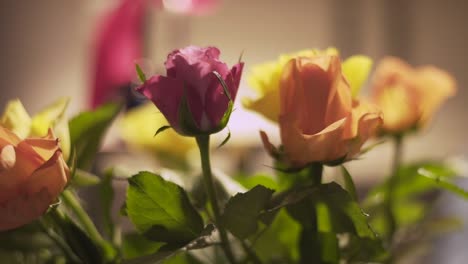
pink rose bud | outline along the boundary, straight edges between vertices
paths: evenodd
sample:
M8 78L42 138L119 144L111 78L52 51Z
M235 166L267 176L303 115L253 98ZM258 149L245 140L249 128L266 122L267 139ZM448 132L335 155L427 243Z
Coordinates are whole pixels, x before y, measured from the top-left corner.
M182 49L176 50L169 54L165 64L167 76L155 75L141 85L137 90L151 100L166 118L172 127L181 135L192 136L215 133L223 129L226 125L232 110L232 105L237 93L244 63L240 62L229 69L225 63L219 60L220 51L214 47L203 48L192 46Z

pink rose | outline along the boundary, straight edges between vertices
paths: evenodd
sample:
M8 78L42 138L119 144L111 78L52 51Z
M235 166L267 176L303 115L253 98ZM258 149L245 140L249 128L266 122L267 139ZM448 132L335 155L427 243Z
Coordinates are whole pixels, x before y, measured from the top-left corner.
M16 228L29 223L38 218L49 208L49 205L55 202L69 180L70 174L69 168L63 159L57 140L50 129L47 136L43 138L27 138L23 140L6 128L0 126L0 231Z
M244 63L240 62L229 69L225 63L219 60L220 51L214 47L203 48L192 46L177 50L169 54L165 64L167 76L155 75L136 89L143 94L153 102L166 118L172 127L180 134L190 136L217 132L224 128L228 120L232 105L237 93ZM217 74L225 82L228 94L226 94L221 81L217 78Z

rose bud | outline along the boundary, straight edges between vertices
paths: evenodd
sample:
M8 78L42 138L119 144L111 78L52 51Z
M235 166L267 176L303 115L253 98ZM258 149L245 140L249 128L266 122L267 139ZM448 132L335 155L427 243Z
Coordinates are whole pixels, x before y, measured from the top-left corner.
M378 108L373 105L353 99L350 86L342 73L340 60L338 56L330 55L324 55L307 58L301 57L290 60L283 71L280 82L280 108L279 121L280 131L283 148L283 157L290 166L296 168L302 168L311 163L337 164L350 159L359 153L361 147L365 142L376 130L382 122L382 116ZM274 148L262 131L262 138L266 149L272 152Z
M192 46L177 50L169 54L165 64L167 76L155 75L141 85L137 90L151 100L166 118L173 129L181 135L190 136L215 133L223 129L226 125L232 110L232 105L237 93L241 77L243 66L241 61L230 69L227 65L219 60L220 51L214 47L203 48Z
M423 66L418 68L414 68L398 58L390 57L385 57L378 65L372 82L373 100L382 110L384 117L384 123L382 127L383 134L399 134L423 127L428 123L436 111L444 101L456 93L456 85L455 81L451 75L444 71L432 66Z
M280 79L286 64L293 58L304 57L310 58L322 55L337 55L340 53L334 48L328 48L325 50L312 49L299 51L291 54L283 54L275 61L265 63L253 66L251 73L248 79L248 84L256 91L258 96L254 99L250 98L243 98L243 106L262 115L271 121L278 122L280 107ZM356 55L345 60L342 66L343 75L345 76L351 87L353 96L357 96L362 85L366 80L372 64L372 60L366 56Z
M49 206L55 202L69 180L70 174L68 167L62 157L62 154L58 144L58 140L50 129L47 136L43 138L27 138L23 140L6 128L0 126L0 231L13 229L29 223L38 218L45 213Z

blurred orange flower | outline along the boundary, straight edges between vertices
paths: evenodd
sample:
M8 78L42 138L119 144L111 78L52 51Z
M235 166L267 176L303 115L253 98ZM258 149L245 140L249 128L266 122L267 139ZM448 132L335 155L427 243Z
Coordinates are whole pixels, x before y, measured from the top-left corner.
M442 70L432 66L425 66L414 68L398 58L392 57L385 57L378 65L372 83L372 99L381 109L384 116L383 133L395 134L399 134L413 129L417 129L426 125L443 102L456 93L456 83L453 77L448 73Z
M63 159L61 151L58 145L58 141L50 129L47 136L43 138L27 138L23 140L6 128L0 126L0 231L16 228L31 222L40 217L57 198L64 188L68 181L70 176L70 171Z
M353 99L350 86L342 73L340 58L334 55L322 55L313 57L298 57L289 61L283 71L280 83L280 113L279 122L282 142L284 149L285 158L293 167L301 167L313 162L334 163L349 159L356 155L364 143L377 129L382 122L382 116L377 107L371 104ZM265 147L271 151L272 146L263 132L262 137Z

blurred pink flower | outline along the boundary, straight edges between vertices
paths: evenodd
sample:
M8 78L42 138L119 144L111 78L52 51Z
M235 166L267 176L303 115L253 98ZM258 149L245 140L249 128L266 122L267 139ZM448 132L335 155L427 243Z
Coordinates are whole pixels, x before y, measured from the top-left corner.
M135 61L143 56L144 36L145 17L148 7L152 6L159 9L163 6L170 11L186 14L205 14L214 10L220 0L122 0L119 4L104 17L97 32L94 49L93 81L91 93L91 105L95 107L112 98L117 91L128 86L135 76Z
M145 10L148 0L122 0L117 7L104 17L100 28L97 33L95 46L94 69L91 103L93 107L105 102L114 91L129 84L134 74L134 60L142 56L144 16Z

